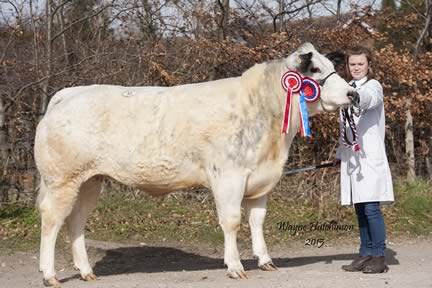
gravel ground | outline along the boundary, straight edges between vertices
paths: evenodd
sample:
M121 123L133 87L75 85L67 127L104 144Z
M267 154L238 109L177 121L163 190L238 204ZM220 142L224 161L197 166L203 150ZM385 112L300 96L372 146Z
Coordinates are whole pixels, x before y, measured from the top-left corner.
M63 249L57 251L56 265L59 278L63 283L64 288L84 287L89 288L102 287L106 288L135 287L210 287L242 287L253 288L264 287L268 288L275 287L348 287L352 288L359 287L417 287L432 287L432 239L415 239L391 242L387 246L387 261L390 269L388 273L369 275L358 272L344 272L339 267L352 261L357 250L356 246L348 244L329 246L325 245L321 248L303 246L295 247L273 247L270 252L279 271L271 272L260 271L256 267L256 262L247 251L242 255L243 263L249 278L245 280L234 280L227 278L223 264L223 247L214 248L197 246L182 246L167 243L163 246L131 245L87 240L89 255L99 280L92 282L83 282L72 268L70 253ZM41 275L38 271L38 254L29 252L14 252L10 256L0 250L0 287L9 288L43 287Z

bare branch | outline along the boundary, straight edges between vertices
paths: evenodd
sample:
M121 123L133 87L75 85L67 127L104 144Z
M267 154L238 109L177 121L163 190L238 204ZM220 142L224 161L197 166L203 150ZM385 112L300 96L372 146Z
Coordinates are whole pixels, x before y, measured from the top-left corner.
M321 2L323 0L315 0L308 3L307 3L303 5L298 8L296 8L293 10L287 10L279 13L275 15L275 19L276 19L282 15L291 14L295 14L293 13L299 12L304 9L311 5L313 5Z
M0 59L0 64L5 65L4 60L6 56L6 54L11 45L13 40L13 36L15 35L15 31L11 33L6 46L2 54L2 57Z
M428 13L424 14L420 11L417 8L411 1L407 0L403 2L406 4L415 12L420 16L426 20L427 16L427 14ZM425 0L426 4L427 3L428 0ZM427 5L426 5L426 9L427 9ZM428 11L424 11L426 12Z
M69 71L70 70L72 70L80 65L86 60L92 57L87 57L78 63L70 66L61 71L54 74L48 75L37 80L29 83L20 88L13 99L9 97L10 102L6 106L5 111L6 111L14 104L19 100L21 96L24 91L25 90L33 86L41 83L47 80L52 78L63 74ZM93 58L97 55L92 55Z
M62 8L67 4L70 2L72 2L72 0L65 0L64 2L57 6L55 8L52 13L53 16L52 17Z
M425 25L416 43L414 55L414 63L417 64L417 59L420 47L421 44L427 32L430 25L431 25L432 9L432 5L429 5L429 6L426 13L426 20Z
M289 15L293 14L298 13L302 10L310 6L321 2L323 0L312 0L312 1L292 10L286 10L277 14L273 16L273 29L275 33L277 30L277 26L276 22L278 18L279 17L283 15ZM292 2L293 3L297 1Z
M75 25L85 21L100 14L105 10L110 7L112 7L112 5L106 5L94 13L90 15L88 15L80 19L75 21L70 24L65 28L61 31L56 34L51 40L51 42L53 42L64 33L68 31L70 29Z

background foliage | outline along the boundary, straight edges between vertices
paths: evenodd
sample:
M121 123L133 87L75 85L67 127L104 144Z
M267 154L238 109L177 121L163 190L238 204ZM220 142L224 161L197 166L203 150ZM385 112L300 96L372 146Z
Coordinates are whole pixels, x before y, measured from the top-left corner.
M14 18L4 17L0 27L0 178L0 205L33 205L36 193L37 179L32 153L34 130L51 96L64 87L105 83L136 86L151 85L169 86L238 76L255 63L285 57L305 41L310 41L324 53L338 49L345 50L357 44L367 45L375 51L377 64L375 68L376 77L385 88L386 130L386 147L394 178L406 175L406 122L407 108L412 113L416 175L429 178L432 174L431 157L432 133L429 120L432 116L432 59L430 26L426 26L426 36L421 41L420 49L416 49L417 42L430 14L422 1L404 2L399 11L386 2L388 8L371 13L355 12L368 10L352 7L351 13L324 17L314 16L317 4L327 5L326 1L309 1L309 6L302 6L288 1L281 11L264 4L272 1L258 1L256 6L247 6L245 1L235 1L240 8L225 7L227 1L94 1L89 0L71 1L59 1L49 0L44 7L36 7L37 1L5 1L15 4ZM319 163L333 159L338 136L337 113L321 114L312 119L313 138L306 140L296 136L286 169ZM299 199L320 208L320 213L337 201L338 173L335 169L320 171L282 178L275 197L280 194L287 199ZM295 13L304 13L304 19L294 18ZM266 13L268 21L262 21L259 13ZM192 194L197 202L202 200L198 193ZM365 29L362 23L366 23L372 30Z

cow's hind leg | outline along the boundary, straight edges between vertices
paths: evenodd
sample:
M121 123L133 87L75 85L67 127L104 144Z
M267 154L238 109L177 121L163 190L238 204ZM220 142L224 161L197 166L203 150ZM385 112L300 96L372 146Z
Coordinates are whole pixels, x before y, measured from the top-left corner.
M245 199L243 202L243 206L245 209L245 215L248 220L250 226L252 238L252 242L253 252L256 257L258 257L258 266L263 270L268 271L272 271L276 270L276 266L273 264L272 260L268 254L263 232L263 226L266 213L267 194L257 199Z
M80 273L83 280L87 281L96 280L96 277L89 263L85 246L84 231L86 222L89 214L96 206L99 195L102 182L100 178L96 176L87 181L81 186L80 191L72 211L66 220L70 239L72 243L72 250L74 266Z
M78 187L71 184L67 185L52 187L48 187L42 179L38 198L38 206L41 216L41 232L40 255L40 270L43 274L43 279L46 286L60 287L60 282L56 279L55 262L55 245L58 233L66 218L71 211L77 195Z
M225 250L224 257L224 261L228 268L228 276L235 279L242 278L242 279L247 278L242 265L240 261L240 257L237 246L237 233L240 227L241 215L241 204L244 193L246 180L247 175L242 175L231 173L226 173L215 176L212 180L212 188L215 200L220 224L224 233Z

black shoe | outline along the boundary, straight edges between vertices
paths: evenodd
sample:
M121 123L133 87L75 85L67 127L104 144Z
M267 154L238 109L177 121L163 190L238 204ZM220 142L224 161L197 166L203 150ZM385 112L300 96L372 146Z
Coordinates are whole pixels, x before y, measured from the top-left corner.
M383 256L374 256L367 266L363 268L362 272L365 273L369 274L373 274L387 272L389 269L385 262L385 257Z
M347 265L343 265L341 268L346 271L353 272L362 271L362 269L366 267L372 259L374 257L370 256L360 256L360 257L354 260L351 264Z

